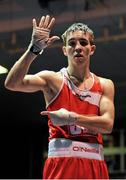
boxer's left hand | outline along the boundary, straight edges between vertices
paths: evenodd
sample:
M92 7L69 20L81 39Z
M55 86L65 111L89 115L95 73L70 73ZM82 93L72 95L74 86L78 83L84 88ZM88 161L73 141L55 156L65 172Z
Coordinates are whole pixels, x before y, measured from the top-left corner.
M75 124L75 123L77 120L77 114L75 112L71 112L63 108L60 109L55 111L43 111L39 114L44 115L49 115L53 123L53 125L61 126Z

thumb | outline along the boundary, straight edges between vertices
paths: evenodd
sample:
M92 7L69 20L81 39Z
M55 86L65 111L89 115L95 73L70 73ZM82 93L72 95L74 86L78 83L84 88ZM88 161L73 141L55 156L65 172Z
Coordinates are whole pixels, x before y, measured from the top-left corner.
M49 38L49 41L48 39L47 45L51 45L54 41L59 40L61 38L58 36L51 36L53 37Z

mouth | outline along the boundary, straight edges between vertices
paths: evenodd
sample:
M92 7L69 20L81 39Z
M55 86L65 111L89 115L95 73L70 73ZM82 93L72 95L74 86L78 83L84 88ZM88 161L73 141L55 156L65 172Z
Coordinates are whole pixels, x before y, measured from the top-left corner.
M84 57L80 54L76 54L74 57L78 57L79 58Z

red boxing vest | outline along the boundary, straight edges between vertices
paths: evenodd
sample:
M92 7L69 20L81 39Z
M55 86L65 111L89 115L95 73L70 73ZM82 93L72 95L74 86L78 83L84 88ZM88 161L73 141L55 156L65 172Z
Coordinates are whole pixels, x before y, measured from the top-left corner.
M61 88L58 93L52 101L48 104L47 109L49 111L54 111L63 108L67 109L68 111L72 111L78 113L78 114L91 115L99 115L99 109L100 99L103 93L103 91L100 82L98 78L95 74L91 73L93 79L93 83L92 87L88 90L81 90L77 88L69 78L66 68L60 69L63 76L63 82ZM49 130L49 140L53 138L67 138L72 140L84 142L95 143L103 144L102 135L99 133L92 131L87 128L74 125L56 126L53 125L51 119L48 120Z

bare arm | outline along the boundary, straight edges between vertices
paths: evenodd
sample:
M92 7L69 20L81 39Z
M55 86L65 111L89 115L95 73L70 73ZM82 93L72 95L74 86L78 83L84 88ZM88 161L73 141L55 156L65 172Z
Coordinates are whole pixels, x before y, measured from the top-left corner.
M104 92L104 93L100 101L100 115L98 116L93 116L82 115L72 112L70 112L65 109L60 109L56 111L50 111L52 112L47 111L41 112L41 115L50 115L54 125L68 125L73 124L90 129L90 130L95 132L98 133L111 133L113 127L114 119L114 86L112 81L103 79L102 81Z
M104 93L100 101L100 116L90 116L78 115L76 123L77 125L86 127L93 131L94 131L102 133L111 133L113 127L114 119L114 112L115 114L114 105L114 86L112 81L110 80L106 80L104 79L102 84L103 84Z
M28 49L22 56L13 66L8 74L8 75L5 81L5 87L11 90L15 91L32 92L40 90L40 89L45 87L47 82L46 83L47 78L45 78L47 73L38 73L34 75L27 75L29 68L34 59L38 56L36 55L30 51L30 48L34 45L36 45L39 50L41 51L52 43L60 37L56 36L49 37L49 34L55 21L56 20L47 15L48 16L42 16L38 26L35 19L33 19L33 28L32 39L30 45Z

